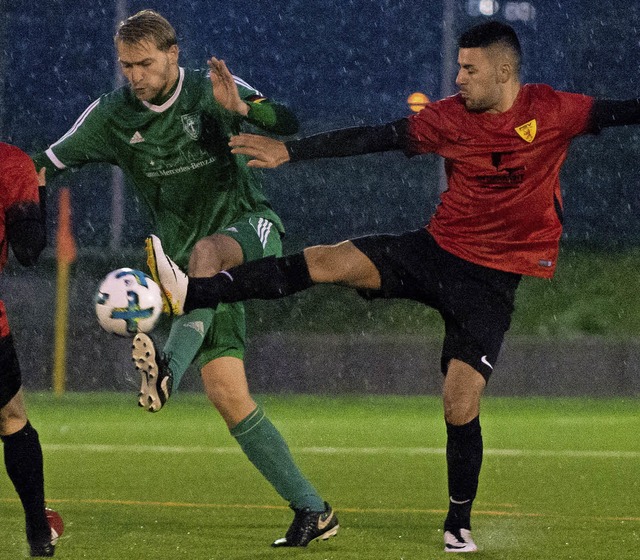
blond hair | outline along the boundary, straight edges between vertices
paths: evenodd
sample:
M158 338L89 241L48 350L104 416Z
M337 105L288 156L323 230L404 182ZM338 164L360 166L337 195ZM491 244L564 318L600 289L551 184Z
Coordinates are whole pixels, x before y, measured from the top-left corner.
M152 41L159 50L164 51L168 50L172 45L177 45L177 39L175 31L171 24L163 17L153 10L145 9L120 22L114 38L115 43L121 42L127 44L134 44L146 40Z

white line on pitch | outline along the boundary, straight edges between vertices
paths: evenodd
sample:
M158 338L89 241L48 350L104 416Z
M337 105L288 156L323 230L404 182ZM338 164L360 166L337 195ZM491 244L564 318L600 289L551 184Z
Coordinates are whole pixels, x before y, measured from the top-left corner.
M53 452L60 451L81 451L105 453L147 453L170 454L233 454L240 453L240 447L173 446L89 444L44 444L43 449ZM489 455L513 457L548 457L622 459L620 458L636 459L640 458L640 451L592 450L560 450L538 449L485 449L484 454ZM291 449L297 454L336 455L444 455L444 448L416 447L359 447L355 448L337 447L300 447Z

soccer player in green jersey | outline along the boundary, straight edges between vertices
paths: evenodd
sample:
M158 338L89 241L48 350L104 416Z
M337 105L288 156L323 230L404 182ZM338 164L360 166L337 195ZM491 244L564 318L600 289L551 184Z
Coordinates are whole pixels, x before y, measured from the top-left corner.
M265 197L254 173L227 147L230 136L238 133L245 121L268 132L287 135L297 132L297 119L287 108L270 100L230 73L223 61L212 58L208 61L209 72L179 67L176 33L168 21L152 10L143 10L121 23L114 38L121 68L129 84L94 101L64 136L34 158L38 169L46 166L48 177L91 162L106 162L119 166L132 181L136 193L148 208L155 228L179 263L194 276L207 276L250 260L281 254L283 225ZM174 319L164 350L159 352L149 335L139 334L133 340L133 359L143 379L138 404L153 413L161 409L193 360L197 360L206 394L223 418L245 454L295 512L294 521L284 537L274 541L273 546L305 546L312 540L332 536L339 530L336 516L298 469L282 436L250 395L244 368L245 320L242 304L233 304L213 310L198 310Z

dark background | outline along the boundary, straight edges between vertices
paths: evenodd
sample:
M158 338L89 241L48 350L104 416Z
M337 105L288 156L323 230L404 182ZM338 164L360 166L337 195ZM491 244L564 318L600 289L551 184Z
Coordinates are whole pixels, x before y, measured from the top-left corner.
M443 54L443 2L391 0L289 1L128 1L126 15L147 7L156 9L171 21L178 32L182 65L202 67L210 54L224 59L232 71L269 96L290 105L300 116L303 134L358 123L379 123L407 115L406 97L413 91L423 91L432 98L440 98ZM2 140L13 142L30 153L44 148L64 134L93 99L114 88L116 69L112 38L117 18L115 1L86 1L55 0L36 2L0 0L4 81L4 93L0 107ZM401 231L425 224L438 199L438 161L434 155L408 160L399 154L385 154L342 160L311 162L264 173L266 189L288 228L290 249L307 243L330 242L373 231ZM640 59L640 5L636 2L587 2L575 0L531 0L536 16L530 21L509 21L518 31L524 50L523 80L527 82L546 82L557 88L611 98L639 97L637 82ZM630 127L576 140L563 173L567 242L621 248L640 241L640 199L637 174L637 129ZM106 247L110 241L111 171L107 166L92 166L56 182L73 186L74 228L82 247ZM148 231L145 212L127 189L122 246L138 246ZM486 17L469 15L473 1L454 1L453 36ZM507 11L522 2L501 2L496 18L506 21ZM55 192L51 193L50 228L55 228Z
M224 59L233 72L272 98L287 103L298 113L304 134L341 126L380 123L407 115L406 97L417 90L437 99L454 85L443 77L443 2L384 0L214 2L210 1L127 1L126 16L146 7L157 9L174 24L180 41L182 65L202 67L211 54ZM400 332L413 323L438 322L421 308L367 307L355 298L339 301L339 290L311 294L300 306L295 298L266 307L248 306L253 337L247 358L254 391L296 390L311 392L439 392L438 359L440 342L425 334L366 334L384 311L390 315L385 324L401 323ZM112 39L117 19L117 1L0 0L0 126L1 138L34 153L58 139L96 97L114 88L117 71ZM434 155L407 160L401 154L391 153L338 160L307 162L264 172L265 188L287 227L286 250L371 232L408 230L425 224L438 200L440 163ZM559 89L618 99L640 97L640 3L624 1L530 0L536 15L531 21L508 21L517 29L524 51L523 81L548 83ZM104 336L88 309L99 278L117 266L142 266L142 240L151 231L144 212L128 187L125 194L125 220L120 247L110 251L111 167L98 165L68 174L50 186L72 186L74 229L82 253L72 272L68 355L68 389L126 388L134 392L138 381L129 363L129 341ZM550 285L537 281L518 295L521 308L547 306L552 328L534 328L532 339L507 339L497 391L516 394L638 394L638 345L613 337L581 338L575 347L564 342L562 317L572 316L581 328L568 328L569 336L594 335L580 326L602 322L594 297L605 306L613 286L605 281L594 291L555 298L557 304L577 304L563 311L549 304ZM621 255L640 242L640 194L637 170L638 129L629 127L575 140L562 174L565 203L565 251L594 250L588 255ZM55 306L55 264L51 250L38 269L25 271L11 263L0 279L0 291L8 306L28 388L50 386ZM463 29L487 18L469 15L471 1L457 0L449 30L455 38ZM334 329L341 332L354 322L353 335L329 334L316 326L321 317L340 317ZM57 191L49 188L49 237L55 245ZM287 335L291 322L325 334L319 337ZM633 291L633 275L616 280L615 292ZM495 18L507 21L507 8L526 4L503 1ZM322 386L317 380L327 368L335 370ZM610 307L633 315L633 309L613 303ZM532 287L544 293L526 297ZM197 386L197 375L188 380Z

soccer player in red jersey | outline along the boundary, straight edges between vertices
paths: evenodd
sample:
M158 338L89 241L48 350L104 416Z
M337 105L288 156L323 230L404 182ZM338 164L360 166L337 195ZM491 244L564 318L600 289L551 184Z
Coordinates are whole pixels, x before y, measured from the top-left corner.
M19 496L25 512L27 538L32 557L49 557L54 555L55 543L59 534L52 532L49 520L51 516L59 518L58 513L45 509L43 462L42 450L37 432L28 420L24 403L20 368L3 302L0 298L0 438L4 445L4 459L7 473ZM30 157L18 148L5 143L0 143L0 271L7 264L9 244L18 261L25 266L33 266L46 243L44 196L40 198L39 187L44 190L44 172L38 175Z
M314 246L290 257L264 259L233 268L210 278L187 278L163 252L160 240L152 237L162 289L185 310L254 298L268 299L283 297L319 283L332 283L355 288L367 297L410 298L438 310L446 323L441 365L444 376L443 398L447 437L449 508L444 524L445 552L472 552L478 549L471 536L471 507L477 491L483 448L479 417L481 395L497 361L504 335L509 328L516 290L522 275L550 278L555 270L562 227L562 202L558 175L572 139L578 135L597 132L604 127L640 123L640 100L617 101L597 100L589 96L557 91L547 86L520 83L521 47L512 27L492 20L469 29L459 39L457 95L427 105L419 113L388 124L337 130L283 143L263 136L242 134L231 139L232 152L251 156L248 166L268 168L305 159L347 156L402 149L409 157L432 152L444 156L448 185L434 214L425 228L399 235L372 235L329 246Z

